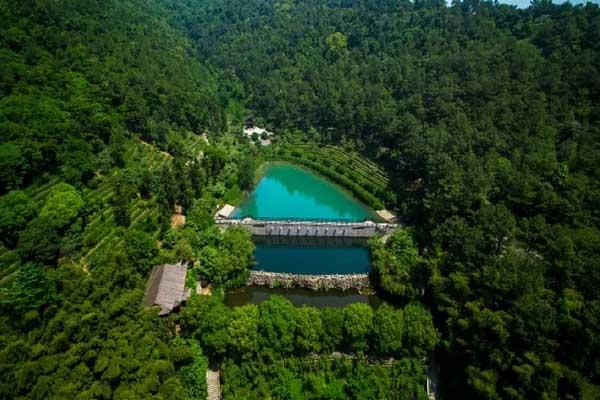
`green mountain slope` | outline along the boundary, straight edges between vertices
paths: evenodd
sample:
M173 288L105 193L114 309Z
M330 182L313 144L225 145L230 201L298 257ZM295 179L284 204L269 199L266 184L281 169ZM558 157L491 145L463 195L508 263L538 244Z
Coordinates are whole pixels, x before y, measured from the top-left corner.
M426 364L434 355L440 369L440 399L597 399L600 391L600 8L536 1L527 9L471 0L459 2L387 0L105 0L0 0L0 399L204 399L207 364L220 365L225 399L425 399ZM250 188L260 161L294 159L343 183L371 204L394 208L408 228L371 245L374 290L389 303L376 310L363 303L335 310L295 306L281 297L231 310L224 304L220 290L242 285L252 265L253 244L245 230L219 231L211 217L219 204L239 202ZM205 279L213 284L213 297L194 296L181 313L164 318L141 306L144 285L153 265L189 260L188 288ZM257 146L241 136L240 128L245 119L275 132L273 147ZM185 226L171 223L176 206L184 208Z
M426 299L443 334L440 355L448 398L593 398L598 389L599 329L600 191L600 10L597 5L573 6L540 1L523 10L490 2L464 1L449 7L438 1L339 1L190 0L166 2L175 10L176 23L187 31L199 52L210 64L225 71L243 87L240 97L250 110L290 138L302 136L324 144L344 144L348 149L361 151L385 166L405 221L415 225L426 266L420 279L428 282ZM382 280L402 280L404 270L392 271L384 264Z
M2 95L0 106L1 163L0 192L22 187L38 179L41 171L58 171L65 180L76 184L87 181L92 177L101 156L117 135L138 137L169 151L169 135L185 130L200 134L207 129L217 132L225 129L225 116L217 98L215 82L210 72L193 56L187 39L167 24L166 11L153 1L112 1L97 3L78 1L57 2L3 1L0 6L1 58L0 90Z

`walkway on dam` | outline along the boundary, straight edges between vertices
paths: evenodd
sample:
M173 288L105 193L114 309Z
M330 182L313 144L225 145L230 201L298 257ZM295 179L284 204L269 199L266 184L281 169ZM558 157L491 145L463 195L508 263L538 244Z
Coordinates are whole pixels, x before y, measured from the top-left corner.
M246 227L254 236L274 236L307 237L369 238L378 234L385 234L397 228L398 224L386 223L376 223L372 221L357 222L337 220L308 220L308 221L293 219L260 219L246 218L242 219L220 218L214 219L218 225L224 227L236 225Z

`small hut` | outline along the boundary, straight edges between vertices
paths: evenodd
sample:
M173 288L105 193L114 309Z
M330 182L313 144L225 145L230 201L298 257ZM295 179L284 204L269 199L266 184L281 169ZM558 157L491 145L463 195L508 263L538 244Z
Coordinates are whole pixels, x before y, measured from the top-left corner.
M231 205L227 204L224 205L224 206L219 209L215 215L216 220L217 219L229 219L235 210L235 207Z
M187 300L191 292L185 289L185 284L187 269L187 264L177 263L179 264L166 264L155 266L152 271L146 286L144 297L142 303L144 307L160 306L161 308L159 315L164 316L179 308L179 306Z
M384 210L380 210L376 211L377 215L385 221L385 222L390 223L394 223L398 222L397 216L389 210L383 209Z

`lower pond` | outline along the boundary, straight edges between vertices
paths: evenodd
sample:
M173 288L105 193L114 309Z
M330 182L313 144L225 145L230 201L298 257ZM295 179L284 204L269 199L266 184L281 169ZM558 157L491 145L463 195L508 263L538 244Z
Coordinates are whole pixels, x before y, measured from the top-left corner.
M358 239L342 239L283 237L254 237L256 247L255 254L255 265L254 269L272 272L315 275L324 274L347 274L368 273L370 269L370 256L366 241Z
M376 308L383 302L380 298L373 294L362 294L355 291L342 291L338 290L320 291L314 291L306 289L288 289L276 288L254 287L246 287L229 291L225 297L225 304L230 307L234 307L249 304L258 304L266 300L269 296L276 295L284 296L296 306L300 306L304 305L318 307L344 307L353 303L366 303Z
M255 252L255 269L271 272L314 275L329 274L369 273L370 268L369 250L362 247L337 248L331 247L303 247L267 246L257 245Z

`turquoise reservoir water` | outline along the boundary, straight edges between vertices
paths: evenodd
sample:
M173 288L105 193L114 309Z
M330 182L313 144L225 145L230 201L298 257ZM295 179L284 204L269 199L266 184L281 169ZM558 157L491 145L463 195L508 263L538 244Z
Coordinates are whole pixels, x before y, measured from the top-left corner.
M299 218L307 220L330 219L339 219L355 221L362 221L366 219L377 220L376 216L372 210L335 184L305 169L287 163L276 163L268 166L254 191L235 213L234 217L272 218L276 219ZM365 240L285 237L254 237L256 248L254 256L257 270L298 274L336 274L367 273L370 269L370 257Z
M308 220L315 219L340 219L356 221L362 221L366 219L374 220L377 218L373 211L339 187L319 176L302 168L287 163L276 163L268 166L253 192L249 197L236 211L233 216L239 218L248 216L256 218L300 218Z
M297 274L335 274L368 273L370 269L370 259L368 249L364 247L306 247L257 245L255 252L256 269L272 272L281 272Z

